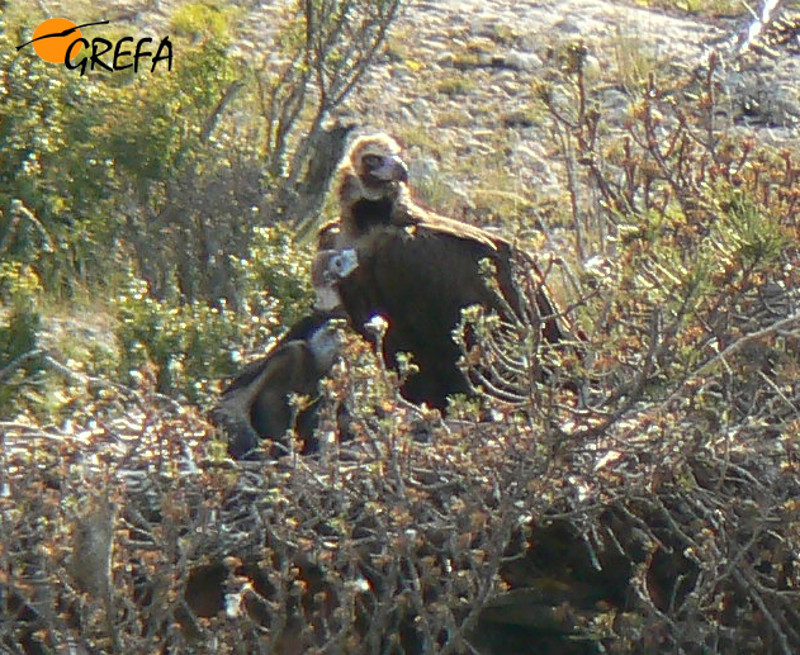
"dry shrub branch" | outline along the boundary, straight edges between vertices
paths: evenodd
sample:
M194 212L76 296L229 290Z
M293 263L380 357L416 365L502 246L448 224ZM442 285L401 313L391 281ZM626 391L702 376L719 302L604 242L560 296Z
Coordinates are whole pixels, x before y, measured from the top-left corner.
M718 129L714 67L667 92L653 79L632 102L628 124L608 126L592 101L577 52L563 76L540 89L564 152L576 254L574 318L585 336L580 357L545 351L533 334L484 344L494 360L464 360L491 380L508 380L513 402L487 392L479 404L458 400L446 420L399 399L397 376L375 362L365 345L353 339L324 392L331 405L322 419L321 435L336 434L336 402L350 408L350 441L329 440L319 456L234 464L224 459L207 422L189 409L162 405L145 379L136 408L109 410L122 400L110 389L90 420L59 430L18 423L1 423L0 538L0 641L15 653L90 652L292 653L795 653L800 647L798 420L798 170L794 153L769 151ZM580 388L548 383L534 369L543 363Z

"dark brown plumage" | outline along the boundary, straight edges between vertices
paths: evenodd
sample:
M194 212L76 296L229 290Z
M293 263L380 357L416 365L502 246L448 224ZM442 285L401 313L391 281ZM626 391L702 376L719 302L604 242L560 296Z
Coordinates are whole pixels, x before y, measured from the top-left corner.
M294 411L289 400L290 394L306 395L312 398L311 404L298 412L294 426L303 443L302 455L315 451L318 445L313 436L317 423L319 383L333 365L337 356L341 338L340 329L342 321L326 312L318 312L301 320L262 358L249 364L227 387L212 414L216 423L225 429L229 439L228 448L229 454L236 459L244 458L259 445L260 439L272 439L276 444L275 455L288 452L285 436L291 427Z
M359 267L339 283L337 291L354 328L367 338L373 337L363 325L378 313L389 321L382 350L389 365L396 366L398 352L411 352L420 371L408 378L402 390L407 399L444 409L449 394L470 392L470 383L457 365L461 352L451 335L461 319L461 309L477 304L511 322L521 319L527 308L514 280L514 259L534 281L533 298L543 340L556 344L566 337L534 260L502 238L471 225L427 211L412 201L407 184L407 172L397 143L387 135L379 134L358 138L350 148L339 170L338 190L340 219L324 227L321 236L338 250L355 249ZM487 260L494 266L498 292L489 286L480 262Z

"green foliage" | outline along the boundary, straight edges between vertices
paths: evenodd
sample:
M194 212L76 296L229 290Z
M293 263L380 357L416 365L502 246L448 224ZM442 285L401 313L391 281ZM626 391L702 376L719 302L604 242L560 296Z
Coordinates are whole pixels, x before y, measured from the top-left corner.
M207 37L217 42L226 43L231 37L230 30L233 11L231 7L227 7L217 2L195 2L182 5L176 9L171 18L172 31L179 35L198 39Z
M731 242L734 264L746 269L772 264L791 243L789 234L783 223L783 218L770 207L756 201L740 190L733 190L723 196L720 208L722 212L722 229L726 229Z
M138 83L120 91L115 112L124 116L114 128L98 134L101 146L115 164L120 181L137 190L148 182L165 182L177 173L192 155L202 155L202 135L207 118L232 78L233 73L224 50L218 43L206 42L195 48L181 53L180 65L171 73L140 79Z
M219 382L236 371L248 349L265 350L265 344L309 311L312 296L308 282L310 261L308 254L295 252L287 228L264 228L257 231L249 259L237 261L238 285L243 291L245 300L239 312L222 303L217 307L200 302L182 303L177 293L161 300L152 297L145 282L131 277L128 288L117 300L119 324L117 332L121 350L120 373L131 383L135 383L143 371L151 367L159 392L174 396L180 395L193 402L206 402L219 391Z
M279 325L288 326L306 314L313 301L310 279L311 250L298 251L292 240L291 232L285 225L268 228L256 228L249 258L238 262L239 284L246 294L251 315L257 306L274 308L273 312Z
M84 274L88 261L85 248L94 243L95 226L105 233L108 220L108 187L112 165L93 144L94 130L103 125L104 117L97 108L109 105L109 97L104 89L80 82L24 51L18 55L8 34L0 34L0 65L4 87L0 93L0 139L4 144L0 157L0 233L5 234L6 257L34 265L46 289L59 290L72 276ZM29 221L15 221L14 202L21 202L42 228L31 238ZM41 248L43 240L58 244L55 249ZM93 228L93 218L99 220Z
M235 313L195 303L183 305L167 300L157 300L149 296L145 283L133 280L128 291L120 295L118 302L119 323L117 333L121 348L120 371L128 383L135 384L144 369L153 366L157 390L162 393L183 396L193 402L205 399L214 391L213 384L223 372L232 370L236 361L237 345L240 330Z
M30 267L15 263L5 262L0 265L0 296L7 305L0 309L0 417L21 411L24 407L23 396L40 382L42 367L42 359L38 351L38 334L41 324L41 318L37 308L37 297L42 291L37 277Z
M0 138L4 144L0 156L0 246L8 258L33 264L47 292L75 291L75 283L101 285L119 265L119 245L129 207L147 194L156 204L164 191L147 187L153 182L166 183L193 153L203 156L202 137L207 121L233 74L219 41L181 49L180 63L170 72L161 69L132 76L90 73L82 77L61 67L45 63L28 49L16 53L11 28L0 36L0 70L3 87L0 96ZM16 220L15 202L28 210L32 220ZM23 15L18 20L35 23L35 19ZM47 249L41 244L57 244ZM39 229L31 229L34 220Z

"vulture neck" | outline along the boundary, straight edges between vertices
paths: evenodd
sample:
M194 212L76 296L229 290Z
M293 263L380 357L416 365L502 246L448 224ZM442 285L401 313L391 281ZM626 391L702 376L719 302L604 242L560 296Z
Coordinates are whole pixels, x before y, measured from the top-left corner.
M402 183L394 183L382 189L382 193L364 191L357 198L353 198L347 212L347 225L346 230L350 238L357 238L366 234L373 228L393 224L404 225L409 212L409 207L413 205L407 186Z
M376 200L362 199L356 202L352 208L352 219L356 234L366 234L372 227L389 224L391 222L393 206L391 199L387 198L381 198Z

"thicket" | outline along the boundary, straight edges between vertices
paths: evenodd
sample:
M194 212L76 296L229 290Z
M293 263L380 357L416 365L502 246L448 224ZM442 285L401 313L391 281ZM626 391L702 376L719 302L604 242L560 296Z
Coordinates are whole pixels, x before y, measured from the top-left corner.
M172 72L157 68L154 73L93 73L81 78L15 47L43 17L19 8L0 17L0 70L3 74L0 104L0 257L11 265L2 272L8 286L25 286L16 277L32 280L53 303L109 297L109 306L98 309L118 313L117 362L94 363L126 382L145 364L153 368L161 391L196 401L209 398L208 382L232 374L246 347L263 346L265 339L296 319L309 304L308 253L289 244L297 224L320 211L329 181L352 125L337 122L334 114L376 56L401 3L396 0L376 2L298 2L278 11L274 54L249 60L231 53L236 31L234 11L222 5L195 3L178 6L170 22L178 53ZM28 314L13 312L6 317L13 332L28 331L28 341L8 337L0 341L0 368L33 359L35 323ZM0 404L0 412L43 411L35 402ZM24 389L16 389L16 399L25 398Z
M715 58L700 73L660 83L655 75L630 93L629 120L612 126L584 75L585 48L574 43L536 89L564 170L565 203L575 256L541 264L551 282L564 285L570 313L586 336L584 359L544 350L529 326L519 324L516 347L478 321L483 357L464 360L514 387L516 400L457 401L447 420L402 401L396 380L355 336L326 388L321 434L330 438L319 457L236 464L224 459L221 441L196 407L173 399L203 378L183 351L236 348L245 334L264 339L229 322L222 302L190 303L176 284L162 298L134 278L120 303L121 338L148 350L125 347L136 375L125 386L93 372L80 383L96 390L73 416L76 425L46 426L30 421L4 422L0 460L0 601L3 605L0 640L13 653L51 653L70 647L80 652L305 653L794 653L800 648L798 476L798 267L800 172L795 153L762 147L721 122ZM257 232L248 245L253 278L236 274L240 305L260 316L259 329L304 305L303 291L290 282L301 274L286 232L279 227ZM37 295L56 278L41 261L21 259L3 270L2 292L19 303L14 312L35 312ZM544 359L567 380L585 380L580 393L539 382L534 370ZM53 363L31 357L11 368L21 384ZM349 407L351 440L338 444L336 405ZM9 343L35 337L35 318L29 335L0 334ZM258 290L278 288L279 308Z

